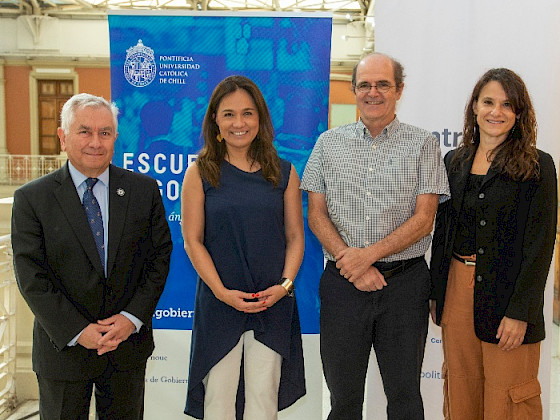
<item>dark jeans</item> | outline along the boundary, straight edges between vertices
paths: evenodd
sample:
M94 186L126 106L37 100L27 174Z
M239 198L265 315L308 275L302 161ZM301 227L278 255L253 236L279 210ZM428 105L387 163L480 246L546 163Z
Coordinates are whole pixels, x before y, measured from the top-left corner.
M95 385L95 397L97 415L99 420L143 420L145 377L145 365L126 371L116 371L109 362L105 372L97 378L81 381L63 381L50 379L37 375L39 387L39 407L41 420L89 420L89 409L92 392Z
M321 300L320 323L320 348L326 382L331 394L331 411L327 420L362 420L365 381L370 352L373 345L377 359L388 404L387 409L388 420L424 420L422 399L420 391L420 377L428 326L430 279L427 263L423 259L403 272L387 279L388 286L379 291L363 292L358 290L340 274L334 263L329 261L321 278L319 291Z

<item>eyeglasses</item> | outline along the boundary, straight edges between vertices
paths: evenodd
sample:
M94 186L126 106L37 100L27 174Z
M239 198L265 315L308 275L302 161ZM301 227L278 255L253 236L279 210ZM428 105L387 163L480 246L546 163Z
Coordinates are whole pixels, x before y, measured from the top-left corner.
M392 88L396 85L392 85L385 81L380 81L373 85L367 82L362 82L355 86L355 88L358 92L363 93L369 93L373 86L376 90L381 93L385 93L387 92Z

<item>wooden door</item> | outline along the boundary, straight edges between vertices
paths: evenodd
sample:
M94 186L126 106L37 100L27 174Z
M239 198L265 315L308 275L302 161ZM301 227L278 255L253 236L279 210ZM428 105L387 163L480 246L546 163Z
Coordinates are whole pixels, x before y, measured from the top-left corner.
M38 99L39 115L39 153L42 155L56 155L60 153L60 144L57 133L57 129L60 125L60 112L64 104L73 94L73 80L38 80L38 89L39 95Z

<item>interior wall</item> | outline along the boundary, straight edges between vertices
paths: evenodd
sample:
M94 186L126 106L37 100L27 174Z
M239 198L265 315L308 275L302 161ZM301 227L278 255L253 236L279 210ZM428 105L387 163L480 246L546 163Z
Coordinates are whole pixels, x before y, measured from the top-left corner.
M89 93L97 96L101 96L109 100L111 96L110 87L110 67L106 68L77 68L76 71L79 76L79 91Z
M331 108L332 104L356 104L355 96L351 90L351 80L330 80L329 109L329 127L331 127ZM356 113L356 120L358 117L358 113ZM352 75L349 73L348 78Z
M5 104L6 114L6 143L9 154L30 154L30 126L29 77L31 68L27 66L5 66L4 71L5 81L5 90L6 100Z
M106 19L61 19L50 17L42 22L38 36L33 36L29 30L28 17L21 16L17 18L0 17L0 58L4 61L6 88L4 101L6 112L6 144L8 152L12 154L37 154L38 131L36 119L35 100L29 96L34 95L32 78L38 76L32 72L36 67L62 69L69 69L77 74L77 91L86 92L110 98L109 41L108 23ZM351 68L363 51L365 26L363 21L346 21L342 19L334 19L331 41L332 48L331 59L332 71L337 73L331 82L329 104L343 104L354 103L354 98L349 89L349 79Z
M5 65L4 72L6 82L5 87L6 127L7 149L10 154L31 154L31 113L30 104L37 102L30 99L30 89L32 66L28 65ZM81 67L74 69L79 77L78 92L86 92L110 99L110 70L107 63L106 68L94 67ZM73 63L71 66L57 65L61 68L73 68Z
M31 152L30 103L36 103L30 100L30 75L33 67L22 65L5 65L6 91L6 127L7 147L9 154L32 154ZM110 99L110 70L108 62L105 68L98 64L94 67L76 67L75 70L78 75L78 92L85 92ZM331 104L355 104L355 98L351 90L351 84L349 80L330 80L329 109ZM59 63L56 67L61 68L67 67L74 69L75 64L63 65ZM35 67L40 66L40 63L34 62ZM350 74L344 76L349 79Z

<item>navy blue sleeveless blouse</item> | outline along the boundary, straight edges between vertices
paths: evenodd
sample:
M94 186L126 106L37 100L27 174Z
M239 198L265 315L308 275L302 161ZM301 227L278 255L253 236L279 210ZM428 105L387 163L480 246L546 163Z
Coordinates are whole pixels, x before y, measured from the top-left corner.
M281 170L282 178L277 188L263 178L261 170L251 173L243 171L225 161L221 165L220 184L215 188L203 180L205 199L205 225L204 242L225 287L252 293L264 290L280 281L284 267L286 243L284 228L284 193L288 184L291 167L291 163L281 158ZM285 297L267 310L257 314L242 313L218 300L204 282L199 277L196 291L187 400L185 413L197 418L203 418L204 387L202 381L212 367L236 345L244 331L254 330L255 338L282 356L282 373L279 392L279 410L287 407L305 394L304 368L299 319L295 298ZM241 378L237 404L237 417L242 419L244 402L243 382Z

